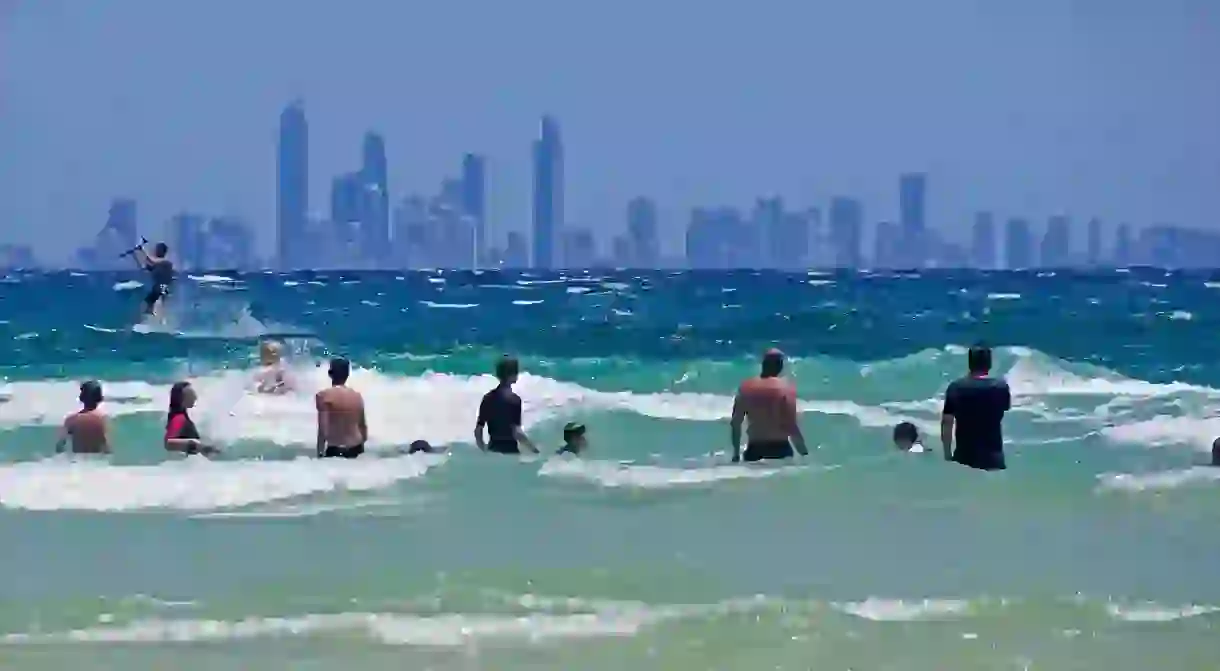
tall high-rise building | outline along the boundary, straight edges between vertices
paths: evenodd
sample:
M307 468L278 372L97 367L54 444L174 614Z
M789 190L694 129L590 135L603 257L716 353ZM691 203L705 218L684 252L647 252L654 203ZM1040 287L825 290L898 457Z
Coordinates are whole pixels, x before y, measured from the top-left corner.
M655 268L659 263L660 253L659 249L658 216L655 202L645 197L637 197L629 201L627 208L627 261L630 266L636 268Z
M277 164L277 259L280 269L306 268L310 262L311 247L308 236L308 126L302 101L294 101L283 110L280 116Z
M178 263L182 269L191 270L205 269L207 261L206 256L207 221L204 216L188 213L181 213L174 216L170 222L170 244Z
M466 153L463 159L461 184L462 188L462 206L467 216L473 218L475 237L475 258L479 264L486 263L487 241L486 212L486 186L485 159L480 154Z
M1103 238L1102 224L1099 219L1094 218L1089 221L1087 231L1087 242L1086 257L1087 265L1091 267L1097 267L1102 264L1103 246L1102 238Z
M564 153L557 120L550 116L543 116L540 125L540 137L533 143L534 173L533 204L533 252L532 267L543 269L553 269L557 267L556 240L561 237L564 218Z
M371 131L366 133L363 140L361 178L363 189L363 205L360 219L361 253L362 261L376 267L388 262L390 250L390 213L388 189L388 169L385 142L381 135Z
M1041 243L1041 265L1050 268L1065 268L1071 266L1071 255L1069 219L1065 216L1059 215L1050 218Z
M834 249L836 268L859 268L862 264L861 251L863 219L863 207L859 201L851 198L837 197L831 200L829 218L831 243Z
M997 236L993 215L989 212L978 212L975 216L972 230L971 263L974 267L982 269L995 269L997 265Z
M921 173L911 173L900 176L900 222L902 230L905 253L900 262L903 266L913 268L923 267L927 262L926 217L926 190L927 182L926 175Z
M1117 227L1115 238L1114 261L1115 267L1127 267L1133 264L1135 260L1133 256L1131 228L1129 224L1123 223Z
M1005 232L1005 267L1009 270L1019 270L1031 268L1035 266L1033 238L1029 222L1023 219L1012 219L1007 222Z

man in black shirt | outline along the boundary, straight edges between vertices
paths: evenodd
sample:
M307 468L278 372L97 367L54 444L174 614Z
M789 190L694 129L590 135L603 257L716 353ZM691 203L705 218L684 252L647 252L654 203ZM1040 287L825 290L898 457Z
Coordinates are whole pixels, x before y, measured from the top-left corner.
M511 388L519 376L519 362L514 358L505 355L497 362L495 374L499 382L498 386L486 394L481 402L474 432L476 444L480 450L509 454L520 454L518 444L523 443L531 452L538 453L537 449L522 429L522 400ZM483 430L486 425L488 437L484 440Z
M163 309L165 301L169 294L171 286L174 280L174 268L172 262L167 258L168 252L168 245L162 241L155 245L153 254L149 255L144 249L142 245L134 249L134 257L139 265L151 274L152 287L144 300L144 314L149 315L158 314L157 306L159 302Z
M951 383L946 390L941 425L941 437L945 459L979 470L1002 470L1006 468L1003 450L1002 424L1003 416L1011 408L1011 395L1009 387L1003 379L991 377L992 353L990 349L980 344L969 349L968 358L969 375ZM956 438L956 451L953 445Z

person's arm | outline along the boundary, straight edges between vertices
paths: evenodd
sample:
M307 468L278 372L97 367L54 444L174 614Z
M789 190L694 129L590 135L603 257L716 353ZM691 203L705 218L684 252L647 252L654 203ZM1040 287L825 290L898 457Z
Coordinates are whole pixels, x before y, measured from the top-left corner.
M100 449L102 454L106 454L108 455L112 453L111 447L109 443L109 423L107 419L103 418L102 420L103 424L102 429L102 437Z
M539 450L524 431L522 426L523 420L523 416L521 401L518 396L514 405L514 418L513 427L514 435L519 443L523 443L529 450L536 454L541 452Z
M952 460L953 436L955 424L956 401L955 403L956 390L953 384L950 384L946 390L945 396L945 400L942 412L940 431L941 441L945 460Z
M318 458L324 457L326 448L326 437L328 433L328 417L325 404L322 397L321 391L315 396L316 418L316 454Z
M151 259L142 246L135 248L132 255L138 267L145 270L149 270L151 267Z
M1008 384L1004 381L1002 389L1002 407L1004 412L1011 410L1011 390Z
M486 395L480 403L479 409L474 430L474 436L476 445L479 450L485 452L487 451L487 446L484 437L484 428L486 424L486 414L487 398Z
M367 443L369 439L369 435L365 409L363 402L361 405L358 423L359 430L361 434L362 443Z
M55 452L58 454L63 452L70 437L71 429L70 431L69 424L70 420L65 420L65 421L58 431L55 446Z
M799 425L797 409L797 399L795 389L791 389L787 397L785 407L786 421L788 424L788 435L796 451L803 456L807 456L808 452L802 432Z
M730 430L732 453L732 462L739 462L741 457L740 450L742 427L746 415L745 410L745 406L740 389L735 397L731 413Z

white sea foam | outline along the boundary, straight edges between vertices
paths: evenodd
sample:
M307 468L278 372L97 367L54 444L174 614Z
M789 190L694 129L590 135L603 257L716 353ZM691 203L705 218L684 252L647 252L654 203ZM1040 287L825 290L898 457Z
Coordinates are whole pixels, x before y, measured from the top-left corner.
M589 481L605 487L618 488L663 489L711 484L731 480L768 478L776 475L793 474L806 470L805 466L771 467L758 467L735 464L690 468L679 468L642 465L628 465L615 462L557 458L549 461L540 469L539 475L548 477Z
M58 458L0 466L0 506L30 510L92 510L113 512L157 508L196 511L230 508L334 491L365 491L384 488L404 480L416 478L446 459L436 455L413 455L382 459L338 460L297 459L292 461L212 461L197 457L144 466L115 466L99 460L70 460Z
M1208 466L1199 466L1190 468L1136 474L1130 473L1108 473L1098 476L1100 483L1099 488L1103 490L1116 490L1134 492L1156 492L1181 488L1196 485L1211 485L1220 484L1220 467Z
M123 292L135 290L143 287L143 282L132 280L114 283L113 288L114 292Z
M1113 618L1129 622L1168 622L1220 612L1220 607L1201 605L1191 605L1176 607L1169 607L1153 603L1130 605L1107 604L1107 613Z
M939 619L962 616L968 613L970 603L964 600L930 599L911 601L870 597L864 601L835 604L835 608L853 616L874 621L906 621L932 619Z

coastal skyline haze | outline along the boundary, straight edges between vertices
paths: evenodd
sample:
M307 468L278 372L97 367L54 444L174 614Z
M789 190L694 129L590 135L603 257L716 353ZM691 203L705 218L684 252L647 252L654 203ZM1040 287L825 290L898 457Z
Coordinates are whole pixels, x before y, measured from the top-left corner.
M790 206L826 205L838 194L862 200L867 222L898 220L898 174L911 171L929 174L927 225L966 240L976 209L1030 219L1041 227L1052 214L1069 213L1076 231L1092 216L1142 225L1165 222L1215 231L1220 211L1220 88L1213 71L1220 58L1220 5L1205 0L1030 2L1015 6L954 0L915 4L867 0L843 5L828 2L672 3L450 2L241 3L6 1L0 3L0 234L3 242L32 244L42 259L60 264L100 229L113 196L137 198L142 231L161 236L166 219L181 211L239 215L254 225L261 254L274 249L276 140L280 110L295 98L304 101L310 129L310 210L323 212L333 175L359 167L362 136L371 129L386 137L391 202L413 192L431 192L442 176L459 175L464 151L487 155L488 229L498 243L508 231L530 231L531 151L543 114L557 118L565 144L565 225L591 227L602 244L624 228L627 202L639 194L657 199L664 250L676 252L693 205L750 206L757 196L781 194Z

